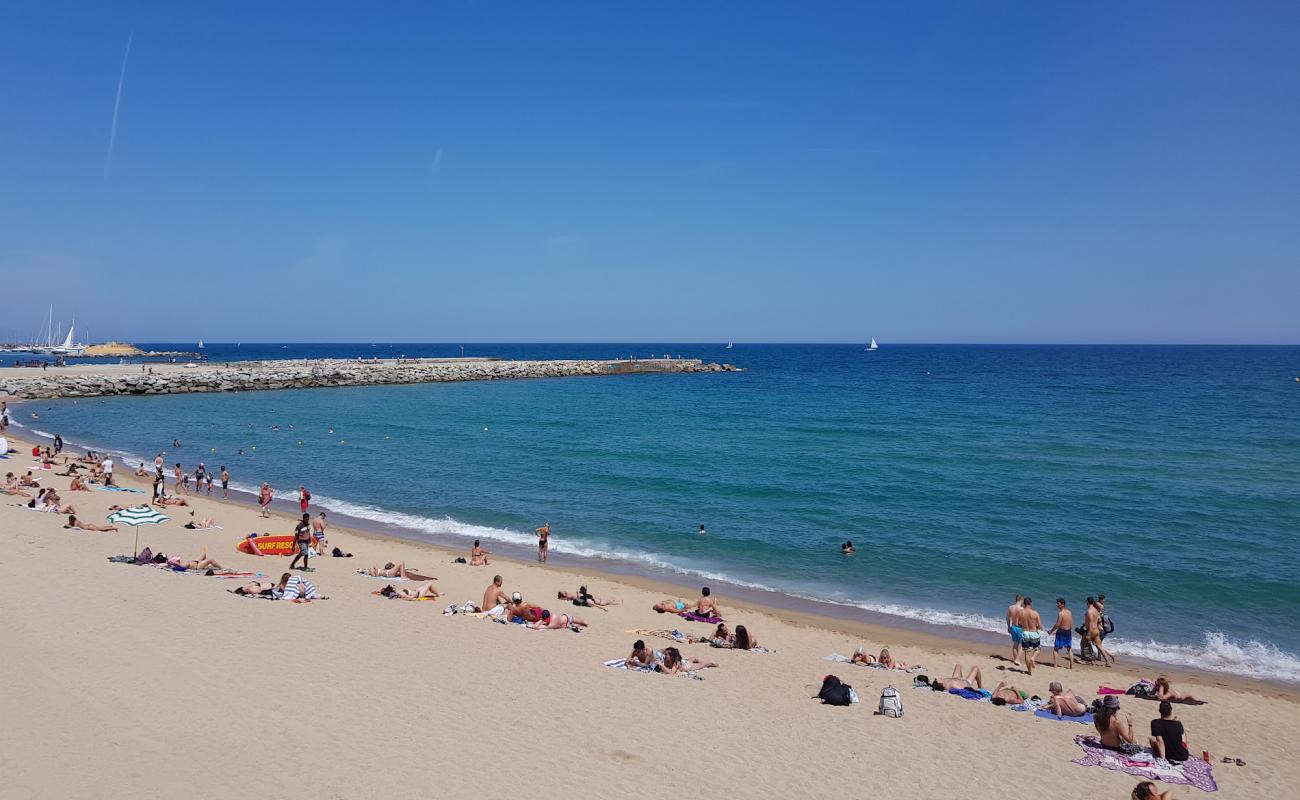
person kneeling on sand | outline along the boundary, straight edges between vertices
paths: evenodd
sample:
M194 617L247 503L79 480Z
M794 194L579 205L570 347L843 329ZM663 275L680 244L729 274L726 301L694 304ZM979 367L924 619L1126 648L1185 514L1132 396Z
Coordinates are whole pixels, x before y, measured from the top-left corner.
M551 630L566 629L572 627L576 629L587 627L588 623L584 620L579 619L565 613L553 615L549 610L543 610L538 620L528 626L538 630Z
M63 527L66 529L72 529L99 532L116 532L119 528L112 526L102 526L78 521L75 515L69 515L68 521Z
M398 589L389 584L377 593L385 598L412 601L428 599L436 599L440 596L431 582L415 589L405 588Z
M1050 682L1049 690L1048 708L1054 712L1058 717L1076 717L1085 715L1088 710L1088 705L1083 698L1075 694L1073 690L1064 690L1060 682Z
M934 679L931 683L931 688L936 691L946 691L954 688L961 689L982 689L982 674L978 666L972 666L964 678L960 664L954 666L952 676L947 679Z
M373 577L404 578L409 580L424 581L436 580L433 576L428 576L406 569L404 562L387 562L383 568L373 566L366 570L357 570L363 574L367 574Z

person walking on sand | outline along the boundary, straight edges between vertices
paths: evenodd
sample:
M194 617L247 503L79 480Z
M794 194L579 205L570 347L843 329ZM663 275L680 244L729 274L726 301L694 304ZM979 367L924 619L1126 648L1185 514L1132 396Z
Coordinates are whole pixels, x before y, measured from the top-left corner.
M1072 670L1074 661L1072 648L1073 622L1072 614L1066 607L1066 601L1062 598L1057 598L1056 603L1058 615L1052 628L1047 633L1055 635L1053 646L1053 656L1052 665L1055 669L1058 665L1058 658L1060 651L1064 648L1068 661L1068 668Z
M300 512L307 515L311 497L311 493L303 486L299 486L299 496Z
M111 455L106 455L101 465L101 469L103 474L103 482L105 487L115 486L113 477L114 467L114 462Z
M538 561L545 564L547 561L549 538L550 531L549 526L549 522L545 522L544 525L534 530L538 537Z
M1095 598L1088 596L1084 625L1085 631L1084 636L1091 644L1097 656L1101 658L1103 665L1108 667L1113 666L1115 659L1102 645L1101 630L1101 611Z
M188 494L188 473L184 472L179 461L174 468L174 478L175 488L178 494L183 493Z
M321 511L318 515L312 522L312 536L316 543L316 547L319 554L323 555L326 542L326 531L327 525L326 512Z
M1041 618L1037 611L1032 608L1032 599L1027 596L1023 598L1023 607L1021 613L1021 625L1022 649L1026 669L1029 675L1032 675L1033 668L1036 664L1036 660L1041 644Z
M1020 614L1023 609L1023 598L1022 594L1016 594L1014 603L1008 607L1006 615L1007 630L1011 638L1012 646L1010 659L1013 666L1018 664L1021 645L1021 637L1022 629L1020 625Z
M263 518L270 518L269 507L273 498L273 493L269 484L264 482L259 492L259 503L261 507L261 514Z
M303 561L302 571L309 571L308 564L311 542L311 524L309 514L304 513L301 520L296 526L294 534L297 551L290 565L291 570L295 568L299 558Z
M222 495L223 499L228 499L228 490L230 475L225 465L220 466L220 476L222 488Z

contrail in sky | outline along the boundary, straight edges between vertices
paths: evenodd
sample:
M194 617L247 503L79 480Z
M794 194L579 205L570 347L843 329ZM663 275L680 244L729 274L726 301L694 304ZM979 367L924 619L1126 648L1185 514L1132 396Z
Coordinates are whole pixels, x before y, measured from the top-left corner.
M438 148L431 166L431 172L436 174L439 168L443 153L442 148Z
M118 115L126 69L134 33L133 28L129 34L122 65L113 112L110 134L110 139L104 169L104 177L106 180L109 176L115 143Z

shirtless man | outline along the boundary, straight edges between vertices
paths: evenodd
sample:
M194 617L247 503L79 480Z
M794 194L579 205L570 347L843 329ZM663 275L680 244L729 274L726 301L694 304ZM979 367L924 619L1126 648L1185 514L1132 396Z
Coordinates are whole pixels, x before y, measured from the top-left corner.
M1114 658L1101 645L1101 612L1095 598L1089 597L1087 601L1087 607L1084 624L1086 637L1105 666L1109 667L1114 665Z
M1021 638L1020 613L1023 609L1023 596L1016 593L1014 603L1009 606L1006 613L1006 619L1007 629L1012 641L1011 661L1014 666L1019 663L1019 655L1021 647Z
M1073 621L1072 614L1066 607L1066 601L1062 598L1057 598L1056 603L1058 611L1058 615L1053 626L1047 634L1054 634L1053 654L1052 667L1057 668L1059 654L1062 649L1066 652L1068 661L1069 669L1073 669L1073 653L1072 649Z
M721 618L721 615L708 587L703 587L701 591L701 596L697 602L695 612L699 616L711 618Z
M490 564L488 557L490 553L481 547L481 541L476 539L470 553L470 566L484 566Z
M547 563L549 532L549 522L546 522L540 527L534 530L538 537L538 561L542 563Z
M606 606L620 604L620 600L612 597L600 598L589 593L586 586L582 585L576 593L563 590L557 591L557 599L571 601L575 606L594 607L607 611Z
M1041 644L1042 633L1041 618L1037 611L1032 607L1032 599L1027 596L1023 598L1023 607L1020 614L1022 634L1022 648L1026 670L1031 676Z
M502 589L503 579L501 575L495 575L492 582L485 590L480 608L489 614L496 615L505 611L511 600Z
M688 602L677 599L670 599L660 601L652 606L653 610L660 613L678 613L689 610L690 605Z
M1079 717L1087 713L1089 707L1080 696L1076 695L1072 689L1065 690L1059 682L1052 682L1049 686L1049 694L1048 707L1059 717Z
M322 510L313 520L311 525L312 533L312 537L316 543L316 549L323 554L326 541L326 530L327 526L326 513Z
M536 606L525 604L520 593L516 592L512 597L511 605L507 608L506 615L507 619L518 617L529 623L535 622L541 619L542 609Z
M1020 690L1003 682L999 682L997 686L993 691L990 699L995 701L999 700L1008 705L1017 705L1025 701L1025 696Z
M543 610L539 619L528 627L539 630L552 630L567 629L573 626L580 628L586 627L588 623L584 620L572 616L566 613L553 614L548 610Z
M646 644L643 640L637 640L634 644L630 655L625 661L625 665L629 668L652 668L655 664L656 659L654 653Z
M962 677L962 671L960 665L955 665L952 675L949 679L934 679L931 684L932 689L939 691L946 691L953 688L982 689L982 674L978 666L971 667L965 678Z

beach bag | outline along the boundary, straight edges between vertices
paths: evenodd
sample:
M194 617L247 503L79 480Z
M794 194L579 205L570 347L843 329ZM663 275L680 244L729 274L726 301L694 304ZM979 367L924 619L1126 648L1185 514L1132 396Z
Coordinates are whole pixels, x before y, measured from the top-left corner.
M1100 619L1101 627L1101 632L1105 635L1109 635L1113 633L1115 629L1114 625L1109 615L1102 614Z
M878 712L879 715L895 718L903 716L903 710L901 702L901 697L896 689L891 686L887 686L882 690L879 701Z
M852 701L851 695L852 687L844 683L837 677L833 675L827 675L817 696L825 705L848 706Z

